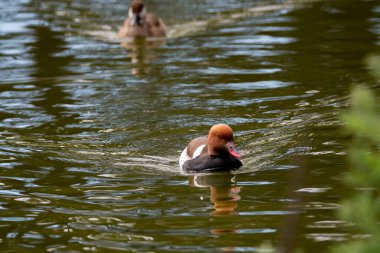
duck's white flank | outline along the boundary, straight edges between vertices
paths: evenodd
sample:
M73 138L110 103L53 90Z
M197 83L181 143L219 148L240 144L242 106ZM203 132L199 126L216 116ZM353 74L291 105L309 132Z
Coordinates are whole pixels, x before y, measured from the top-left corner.
M195 158L199 156L201 153L203 149L206 145L207 144L202 144L204 145L200 145L194 152L192 157L190 157L187 153L187 147L185 148L181 154L179 161L179 164L182 169L183 164L187 161Z

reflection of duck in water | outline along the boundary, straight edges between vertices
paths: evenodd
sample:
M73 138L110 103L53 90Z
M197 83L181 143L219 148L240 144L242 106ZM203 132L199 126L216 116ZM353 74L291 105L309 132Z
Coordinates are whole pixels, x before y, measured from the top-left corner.
M233 141L233 131L228 125L222 124L218 124L211 128L207 137L200 137L193 139L183 151L180 157L179 163L182 169L188 172L201 172L222 171L235 170L243 165L239 159L241 156L238 150L237 150Z
M129 9L128 13L128 17L119 31L119 38L131 37L135 38L156 37L165 37L166 33L166 29L165 25L161 19L154 14L150 13L147 13L146 7L142 0L132 0Z
M210 200L214 205L214 209L212 215L216 216L221 215L226 215L233 214L238 204L237 202L240 200L239 191L240 193L240 187L236 186L235 180L235 176L231 174L213 174L211 175L205 175L191 176L189 179L189 185L196 187L210 187ZM229 231L231 229L225 229Z
M121 44L124 47L128 49L129 54L131 58L132 68L131 70L133 75L138 76L150 73L150 62L154 60L157 57L155 53L154 48L158 47L164 43L164 40L159 41L157 40L152 41L140 40L134 40L132 41L122 41Z

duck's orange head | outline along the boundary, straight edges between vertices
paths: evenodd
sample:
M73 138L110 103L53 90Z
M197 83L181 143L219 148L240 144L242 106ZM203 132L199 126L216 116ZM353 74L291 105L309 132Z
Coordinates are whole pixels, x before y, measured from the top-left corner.
M240 158L241 156L240 152L239 152L235 146L233 139L233 131L231 127L225 124L218 124L211 127L211 128L208 135L208 154L212 156L215 156L220 154L226 151L231 155L236 158Z

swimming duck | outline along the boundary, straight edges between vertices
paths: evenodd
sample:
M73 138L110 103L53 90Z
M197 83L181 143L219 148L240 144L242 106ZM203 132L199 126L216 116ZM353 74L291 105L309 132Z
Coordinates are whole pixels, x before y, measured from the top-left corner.
M166 29L165 25L161 19L154 14L148 13L145 5L142 0L132 0L129 9L128 13L128 17L125 21L123 25L120 29L118 34L120 38L130 37L134 38L157 37L165 37L166 33Z
M225 124L219 124L211 127L208 136L200 137L193 139L183 151L181 154L179 162L181 168L187 172L203 172L224 171L235 170L242 166L242 162L238 159L242 156L235 146L233 139L233 131L231 127Z

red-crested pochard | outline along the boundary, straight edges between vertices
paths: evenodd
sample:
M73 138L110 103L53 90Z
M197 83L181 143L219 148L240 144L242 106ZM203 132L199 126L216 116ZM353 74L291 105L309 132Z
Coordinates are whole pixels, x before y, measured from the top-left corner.
M123 25L120 29L118 34L120 38L130 37L134 38L157 37L166 37L166 28L164 22L158 17L155 14L149 13L148 14L146 6L142 0L132 0L128 12L128 16Z
M227 124L218 124L211 127L208 136L200 137L193 139L183 151L180 157L179 164L182 169L187 172L201 172L224 171L235 170L242 166L242 162L238 159L242 156L235 146L233 139L233 130Z

